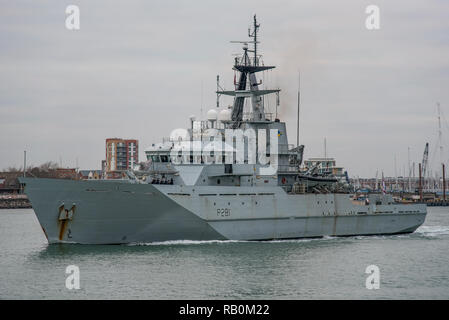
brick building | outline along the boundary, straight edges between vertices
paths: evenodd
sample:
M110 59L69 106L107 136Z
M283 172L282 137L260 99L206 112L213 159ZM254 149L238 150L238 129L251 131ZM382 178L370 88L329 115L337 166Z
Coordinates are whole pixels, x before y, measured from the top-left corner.
M138 162L138 140L132 139L110 138L106 140L106 164L105 166L106 172L117 171L122 171L132 169Z

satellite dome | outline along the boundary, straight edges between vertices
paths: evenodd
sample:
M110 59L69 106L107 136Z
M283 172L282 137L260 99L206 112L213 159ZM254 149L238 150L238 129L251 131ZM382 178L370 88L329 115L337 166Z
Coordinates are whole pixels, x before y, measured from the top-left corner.
M220 111L218 115L218 120L221 121L227 121L231 120L231 114L230 110L225 110L227 109Z
M212 109L210 109L207 113L207 118L209 121L213 121L217 120L218 112L216 110Z

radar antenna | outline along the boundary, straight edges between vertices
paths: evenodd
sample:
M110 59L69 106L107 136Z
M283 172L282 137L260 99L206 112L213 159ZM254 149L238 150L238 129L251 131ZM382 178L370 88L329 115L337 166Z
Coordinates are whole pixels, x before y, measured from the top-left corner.
M261 25L257 23L256 14L254 15L253 26L253 30L252 34L250 28L248 31L248 35L250 38L254 38L253 42L254 46L254 66L256 66L258 65L257 52L257 35L258 29L260 26Z

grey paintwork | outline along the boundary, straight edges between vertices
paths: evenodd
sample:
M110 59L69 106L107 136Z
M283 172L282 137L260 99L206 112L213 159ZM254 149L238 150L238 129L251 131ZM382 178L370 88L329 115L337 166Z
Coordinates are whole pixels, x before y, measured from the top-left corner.
M204 221L184 208L178 205L150 184L133 184L122 182L79 181L69 180L22 178L21 181L26 184L26 192L30 199L37 217L47 237L49 243L68 242L87 244L108 244L155 241L163 241L177 239L193 239L200 240L225 239ZM63 204L68 209L76 206L71 220L69 220L60 238L61 226L58 209Z
M348 194L309 194L293 195L285 193L281 187L217 187L137 184L124 181L82 181L51 179L21 178L21 182L26 184L25 190L29 197L37 217L50 243L67 242L87 244L108 244L149 242L173 240L258 240L313 237L332 235L338 236L405 233L412 232L425 221L426 210L425 205L409 205L393 204L363 206L352 204ZM75 208L71 220L68 220L61 235L61 223L58 209L62 204L67 209Z

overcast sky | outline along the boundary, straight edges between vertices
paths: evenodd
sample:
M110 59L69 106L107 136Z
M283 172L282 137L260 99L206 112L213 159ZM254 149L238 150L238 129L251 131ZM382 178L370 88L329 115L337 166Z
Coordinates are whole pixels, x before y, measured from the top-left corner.
M260 22L260 47L265 65L277 65L276 69L265 74L265 84L282 88L279 115L287 124L291 144L296 142L296 99L299 68L301 72L301 143L305 144L305 157L324 156L323 140L327 137L327 153L348 170L350 176L374 176L377 170L394 176L396 156L398 175L407 170L407 151L410 146L411 162L421 161L425 143L429 140L434 169L439 159L437 144L438 127L436 101L440 102L443 113L449 118L449 6L448 0L294 1L133 1L14 1L0 0L0 169L23 164L23 150L27 150L28 164L37 165L50 160L62 163L64 167L75 167L77 159L81 169L98 169L105 156L105 139L111 137L136 138L140 144L140 160L144 158L143 148L170 134L171 129L188 127L188 115L204 113L215 105L215 80L218 73L226 89L231 89L233 81L233 54L241 51L240 45L228 43L232 40L246 40L248 28L255 12ZM80 7L81 30L71 32L65 28L65 7L71 3ZM380 7L380 30L367 30L365 9L370 3ZM449 126L443 118L443 140L444 162L449 159ZM223 99L223 105L233 102Z

